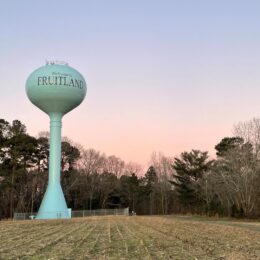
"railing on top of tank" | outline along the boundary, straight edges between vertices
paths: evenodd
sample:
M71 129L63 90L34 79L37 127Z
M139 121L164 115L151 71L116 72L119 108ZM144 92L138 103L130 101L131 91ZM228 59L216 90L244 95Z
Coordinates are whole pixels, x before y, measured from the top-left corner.
M129 208L124 208L122 209L104 209L86 210L72 211L71 213L71 217L74 218L80 217L95 216L115 215L122 215L129 216ZM33 212L34 213L14 213L14 215L13 219L16 220L24 220L35 219L37 213ZM61 213L63 212L52 212L54 218L57 219L61 218L62 214Z

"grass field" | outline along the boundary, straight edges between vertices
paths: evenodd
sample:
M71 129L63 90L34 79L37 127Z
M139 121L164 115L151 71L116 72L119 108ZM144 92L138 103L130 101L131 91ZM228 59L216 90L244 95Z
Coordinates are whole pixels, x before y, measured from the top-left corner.
M121 259L232 259L236 260L243 259L260 259L260 223L250 223L222 221L209 222L210 221L187 218L165 217L142 217L136 216L132 217L118 216L113 217L105 216L103 217L91 217L68 220L34 221L16 221L12 222L4 221L0 222L0 259Z

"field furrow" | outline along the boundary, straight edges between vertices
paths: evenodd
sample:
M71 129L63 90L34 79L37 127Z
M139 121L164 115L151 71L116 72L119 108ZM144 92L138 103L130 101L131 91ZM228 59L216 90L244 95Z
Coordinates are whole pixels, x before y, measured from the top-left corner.
M11 259L64 259L68 260L73 259L87 259L91 260L100 259L136 259L147 260L153 259L158 260L177 259L217 259L227 260L252 259L260 259L260 232L232 226L214 224L201 221L183 221L173 217L140 217L136 216L132 217L118 216L100 216L98 217L90 217L67 220L31 221L0 222L0 259L6 260Z
M72 241L68 241L68 245L72 244L73 242L73 247L67 247L67 252L65 251L63 251L63 258L66 259L74 256L78 254L82 248L87 248L84 245L85 242L86 244L90 236L95 230L97 226L97 222L93 222L91 223L83 229L82 229L76 234L74 234L74 238Z
M52 255L53 249L56 245L61 243L68 238L72 234L74 234L79 230L87 224L85 223L73 223L73 225L69 226L64 227L66 228L60 228L57 232L53 233L52 233L50 237L44 237L44 239L40 238L40 243L33 244L33 248L32 249L28 254L28 252L24 255L28 256L35 255L39 256L39 259L44 256ZM66 246L65 245L62 249L66 248ZM56 251L60 253L60 250Z
M52 231L50 232L43 232L44 230L41 231L41 233L38 233L38 236L31 239L31 237L30 236L26 236L26 244L18 247L15 247L15 250L13 256L17 257L18 258L23 258L30 257L35 255L39 255L41 251L48 247L50 247L54 244L59 242L63 237L65 237L75 230L75 228L79 225L75 223L71 225L69 225L70 223L63 222L61 225L59 223L56 227L54 226Z
M145 259L152 259L151 253L150 253L146 244L145 237L141 236L135 231L137 230L133 230L132 223L129 221L120 221L120 225L127 239L129 249L129 253L131 257L138 257Z
M238 254L246 260L248 256L248 252L254 252L255 250L255 255L258 255L254 248L258 245L260 249L260 245L258 241L254 244L251 243L249 238L250 236L250 232L245 232L241 229L236 229L229 227L217 226L209 226L202 223L185 223L187 224L172 221L168 222L162 222L164 218L158 218L158 220L154 219L154 220L150 222L145 219L145 221L139 221L138 224L142 224L142 226L146 226L152 233L152 229L153 230L159 233L170 241L174 242L181 241L183 248L188 251L191 255L199 258L204 257L211 259L215 255L221 257L224 255L229 255ZM156 221L158 225L153 225Z
M28 225L28 220L26 224L24 221L23 221L22 225L18 226L19 225L5 227L0 229L0 239L4 238L4 237L8 236L9 232L13 230L14 231L13 236L9 237L9 238L6 242L6 240L1 241L3 242L2 244L3 248L5 246L5 242L9 244L18 240L19 240L24 237L25 232L29 232L27 233L32 234L39 232L43 227L42 223L36 223L39 225ZM52 227L49 227L46 229L50 228Z
M53 236L52 235L57 233L62 227L61 223L56 225L55 225L47 226L49 225L41 226L35 226L34 228L33 224L31 229L29 228L22 233L18 236L10 237L10 236L1 243L0 250L0 254L3 255L7 252L14 249L17 251L22 252L24 248L29 247L31 247L35 242L35 240L37 244L41 241L46 238L48 239ZM8 233L12 232L12 230ZM42 232L44 229L44 233Z
M174 239L174 243L171 237L164 234L154 228L158 225L156 222L152 225L148 225L145 223L149 223L149 219L147 222L131 221L131 226L132 232L139 234L139 237L143 237L148 249L152 259L175 259L181 254L184 258L182 259L194 259L190 245L184 243L178 239Z
M126 238L124 236L120 230L117 223L115 221L116 229L117 231L119 236L122 240L124 242L125 250L125 255L128 256L128 246Z

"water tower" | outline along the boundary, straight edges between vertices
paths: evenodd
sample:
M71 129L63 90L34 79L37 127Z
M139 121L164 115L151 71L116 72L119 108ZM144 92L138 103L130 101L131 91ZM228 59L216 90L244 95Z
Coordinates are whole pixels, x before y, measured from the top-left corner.
M83 100L86 94L86 82L82 75L74 69L68 66L68 64L59 62L47 62L45 66L39 68L32 72L28 78L26 84L26 89L27 95L31 102L50 116L50 145L49 168L49 177L47 189L36 218L41 219L71 218L71 210L67 208L67 206L61 186L60 181L61 142L61 122L64 115L79 105Z

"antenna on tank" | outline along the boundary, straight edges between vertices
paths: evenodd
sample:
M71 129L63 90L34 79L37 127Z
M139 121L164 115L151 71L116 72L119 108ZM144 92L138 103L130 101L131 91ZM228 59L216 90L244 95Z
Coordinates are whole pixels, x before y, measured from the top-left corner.
M61 65L68 66L69 65L68 62L64 61L56 60L46 60L46 65Z

